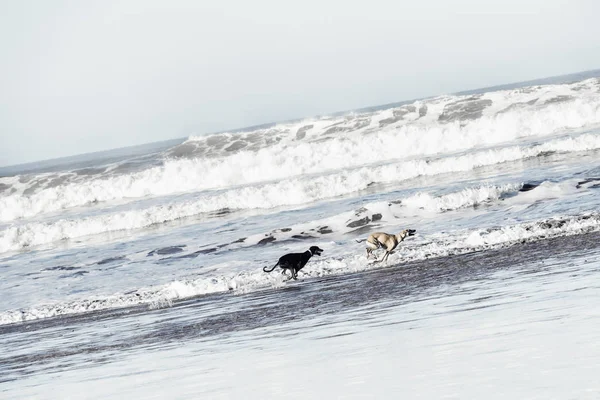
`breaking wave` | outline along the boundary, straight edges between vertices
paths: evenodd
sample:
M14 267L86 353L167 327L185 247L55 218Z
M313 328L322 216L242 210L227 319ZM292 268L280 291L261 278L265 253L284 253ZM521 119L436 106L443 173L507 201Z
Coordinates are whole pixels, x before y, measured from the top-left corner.
M160 165L154 162L142 171L120 173L117 165L85 173L43 174L0 178L0 222L7 222L82 206L95 206L108 201L128 202L148 196L163 196L186 192L197 192L260 184L289 179L297 179L309 174L325 174L342 179L356 179L352 174L369 175L369 181L377 182L386 176L386 167L364 167L405 160L430 156L440 157L452 153L488 147L521 138L544 137L566 129L585 128L600 124L600 81L595 78L573 84L540 86L465 96L446 96L377 111L333 117L318 118L240 133L228 133L203 137L191 137L184 143L157 155L163 159ZM418 169L428 169L417 161L414 167L400 170L403 175L419 174ZM362 178L352 187L342 181L341 193L353 192L364 183ZM456 171L450 163L446 172ZM347 178L344 172L334 173L352 169ZM391 165L390 170L395 173L397 169Z
M221 191L209 191L197 194L193 199L153 206L148 208L106 213L77 219L61 219L48 222L28 222L18 225L13 224L0 230L0 253L80 237L118 231L138 229L226 209L232 210L263 209L304 204L350 194L367 188L374 183L389 183L407 180L422 176L431 176L445 173L470 171L476 168L535 157L553 152L571 152L600 149L600 135L583 134L578 136L551 140L545 143L531 146L513 146L430 160L425 159L411 160L372 167L362 167L315 177L307 176L259 185L233 188ZM433 208L444 208L435 198L432 203L427 198L421 198L417 201L421 206L431 204ZM456 205L448 197L446 206L450 209L460 208L462 199L456 199Z

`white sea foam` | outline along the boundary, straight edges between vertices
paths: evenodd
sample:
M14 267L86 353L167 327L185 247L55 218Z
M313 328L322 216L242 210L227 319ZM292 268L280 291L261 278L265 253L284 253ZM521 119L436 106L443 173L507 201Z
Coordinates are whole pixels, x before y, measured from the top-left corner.
M291 239L301 231L308 235L315 236L321 229L325 228L336 233L346 234L357 228L352 225L352 221L363 220L360 226L371 224L384 225L389 224L396 225L399 219L408 216L428 217L433 214L472 207L491 203L500 199L505 195L517 193L522 186L521 184L506 184L501 186L487 185L466 188L459 191L442 195L435 195L425 192L419 192L405 198L397 199L392 202L380 201L364 204L359 210L347 211L323 219L290 226L285 231L277 230L267 234L263 232L249 236L241 243L227 246L227 249L255 245L267 235L280 242ZM377 219L372 218L377 215Z
M360 175L339 173L341 182L332 179L340 194L353 191L362 184L361 176L367 174L372 182L382 181L378 177L387 170L380 168L357 169L362 166L475 149L527 137L541 137L572 128L585 128L600 123L600 94L597 90L598 80L593 79L571 85L549 85L526 90L522 89L487 93L481 96L447 96L383 111L317 119L285 125L260 132L225 134L232 141L253 140L252 135L263 135L259 145L230 151L222 150L213 137L190 138L187 144L207 146L207 155L195 158L167 158L163 165L133 173L113 174L111 168L104 173L88 176L70 175L51 180L47 173L22 180L15 178L0 178L0 182L12 188L0 194L0 221L7 222L84 205L93 205L107 201L130 201L144 197L236 187L302 177L307 174L322 174L351 169ZM419 168L427 169L417 164L414 168L402 169L404 175L414 175ZM299 129L312 124L303 139L296 139ZM447 172L457 171L453 164L448 163ZM354 186L349 188L347 180L358 180ZM397 169L392 166L387 168L394 174Z
M144 209L110 213L76 219L61 219L49 222L27 222L23 224L8 226L0 231L0 252L11 251L68 239L117 231L137 229L224 209L264 209L281 206L293 206L353 193L365 189L372 183L386 183L410 179L420 176L430 176L444 173L468 171L480 167L529 158L550 152L600 149L600 135L583 134L576 137L567 137L532 146L513 146L430 160L412 160L371 167L364 167L313 177L302 177L254 186L239 187L222 191L201 193L192 200L155 206ZM419 198L407 199L406 205L414 204L436 211L463 207L465 199L475 204L480 196L485 199L491 194L478 189L471 193L444 198L445 205L437 199L427 198L428 194L421 194Z
M12 226L0 231L0 253L64 240L117 231L143 228L227 207L234 208L242 198L246 207L253 205L248 196L257 196L256 207L266 207L272 199L271 195L280 200L276 205L284 205L287 197L276 196L282 184L278 184L269 189L259 188L245 192L234 191L191 201L151 207L143 210L132 210L70 220L66 219L50 222L32 222L16 227ZM421 209L436 212L467 207L498 199L502 194L519 190L520 184L497 186L488 185L465 189L459 192L438 196L421 193L402 200L402 204L410 205L421 202ZM343 224L354 212L348 212L325 220L308 223L306 229L314 228L317 224L333 226ZM395 209L388 207L386 202L366 206L371 213L383 213L384 217ZM294 233L303 230L299 227ZM289 200L298 201L297 197Z
M142 288L132 292L72 301L48 305L40 305L26 309L9 311L0 313L0 325L53 317L85 313L94 311L142 305L152 308L169 306L178 300L214 293L231 291L241 293L280 287L283 277L279 274L266 274L252 264L244 272L195 279L179 280L161 286ZM528 223L462 232L445 232L444 236L435 236L422 238L418 241L404 243L402 251L390 257L390 264L404 263L410 261L510 246L525 241L536 241L552 237L574 235L600 230L600 214L590 214L548 219ZM343 257L329 258L313 261L302 271L304 276L313 277L334 275L386 267L380 264L369 264L363 255L351 255Z
M434 212L440 212L461 209L461 208L472 207L487 203L500 199L504 194L515 192L521 188L521 185L509 184L499 186L489 185L467 188L455 193L451 193L441 196L433 196L429 193L424 192L418 193L406 199L403 199L401 205L418 210L424 210Z

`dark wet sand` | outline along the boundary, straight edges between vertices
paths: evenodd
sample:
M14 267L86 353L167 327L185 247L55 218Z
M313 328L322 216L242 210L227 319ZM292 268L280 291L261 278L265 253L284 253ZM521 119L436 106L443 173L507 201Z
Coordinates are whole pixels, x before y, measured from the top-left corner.
M576 236L562 237L516 245L509 248L424 260L353 274L307 279L287 284L277 289L267 289L240 295L229 293L202 296L174 303L172 307L150 310L145 306L109 310L10 325L0 327L0 382L49 371L57 371L116 360L130 352L146 348L163 347L199 340L217 340L231 334L250 331L260 328L279 326L305 320L303 330L311 330L311 319L319 316L336 315L367 306L373 306L373 312L396 305L418 302L433 297L444 299L463 294L461 284L468 282L485 285L491 275L499 271L533 274L547 268L550 274L560 273L560 263L547 266L543 262L548 259L574 259L598 250L600 241L600 231ZM298 333L298 327L285 333L291 335Z

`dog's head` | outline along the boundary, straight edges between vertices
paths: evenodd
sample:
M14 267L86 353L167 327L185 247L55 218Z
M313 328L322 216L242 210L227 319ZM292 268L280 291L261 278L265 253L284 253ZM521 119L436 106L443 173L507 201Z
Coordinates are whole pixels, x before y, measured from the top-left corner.
M312 255L316 255L315 254L319 256L322 254L320 253L324 251L317 246L311 246L309 250L310 251Z
M412 229L405 229L407 230L403 230L398 236L400 236L401 240L403 240L407 237L412 236L416 233L416 230Z

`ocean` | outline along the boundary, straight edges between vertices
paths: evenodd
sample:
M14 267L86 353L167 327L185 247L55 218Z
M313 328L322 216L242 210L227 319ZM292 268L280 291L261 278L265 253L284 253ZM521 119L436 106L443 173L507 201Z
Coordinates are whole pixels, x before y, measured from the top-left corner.
M600 70L256 127L0 169L0 398L5 399L373 398L458 399L472 398L593 399L600 398L600 104ZM357 243L375 231L397 233L414 228L417 234L404 240L384 264L366 258L365 243ZM312 257L294 282L279 271L263 272L287 252L304 252L314 244L325 251Z

